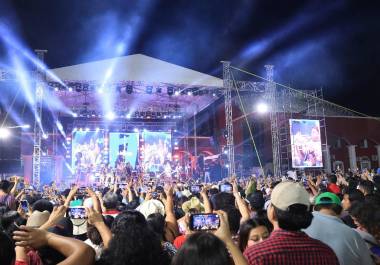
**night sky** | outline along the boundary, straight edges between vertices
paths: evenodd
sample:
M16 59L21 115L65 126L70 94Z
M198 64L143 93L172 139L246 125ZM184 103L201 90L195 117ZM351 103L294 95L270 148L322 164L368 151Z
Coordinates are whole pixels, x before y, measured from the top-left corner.
M380 13L375 1L268 1L243 0L237 1L206 0L178 1L76 0L2 0L0 4L0 23L8 28L19 39L23 46L31 50L38 48L50 50L45 61L50 68L65 66L119 56L117 47L122 43L125 48L121 55L140 53L216 76L221 76L221 60L231 60L233 65L241 67L258 74L265 75L264 64L275 64L275 80L299 89L310 89L323 87L327 99L370 115L380 116L378 98L373 95L379 94L380 82Z

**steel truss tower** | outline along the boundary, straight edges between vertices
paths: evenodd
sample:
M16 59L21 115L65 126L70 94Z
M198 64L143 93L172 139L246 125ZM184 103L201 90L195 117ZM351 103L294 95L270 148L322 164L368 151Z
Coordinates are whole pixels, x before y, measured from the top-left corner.
M279 122L277 113L278 109L277 99L276 86L273 80L273 71L274 65L265 65L266 71L266 77L267 81L266 86L266 92L270 106L269 105L270 111L270 116L271 130L272 142L273 164L273 172L274 176L281 176L281 164L280 141L280 137Z
M236 176L235 165L234 149L233 128L232 103L232 82L230 65L230 61L223 61L223 84L224 88L225 106L226 127L227 135L227 143L226 148L227 146L228 169L228 176Z
M42 111L43 93L43 89L45 78L45 73L43 68L37 66L35 74L35 100L34 104L35 110L34 108L35 114L34 112L35 118L34 126L33 149L33 176L32 181L34 186L38 188L40 185L40 180L41 158L41 141L43 132L42 129ZM48 50L35 50L36 53L39 60L42 62L44 61L44 57Z

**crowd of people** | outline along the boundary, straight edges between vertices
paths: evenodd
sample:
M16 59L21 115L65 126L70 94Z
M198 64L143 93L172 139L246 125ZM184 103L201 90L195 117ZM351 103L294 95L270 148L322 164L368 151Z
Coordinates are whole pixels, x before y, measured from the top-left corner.
M380 176L369 172L344 174L338 172L333 174L310 175L297 179L266 177L253 177L246 179L238 179L233 176L217 183L183 182L163 182L159 179L143 178L131 179L128 183L103 185L95 187L79 187L75 185L66 189L58 189L54 184L37 189L22 189L17 178L13 181L0 180L0 265L92 264L119 265L155 264L190 265L232 264L241 265L287 264L360 265L380 264Z

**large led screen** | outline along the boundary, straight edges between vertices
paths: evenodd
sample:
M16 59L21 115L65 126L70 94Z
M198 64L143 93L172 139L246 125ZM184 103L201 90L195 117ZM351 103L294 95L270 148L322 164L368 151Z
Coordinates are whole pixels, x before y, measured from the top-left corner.
M137 159L139 143L139 133L110 133L109 136L110 149L109 156L110 165L116 168L116 162L123 162L128 163L133 167L131 168L135 168Z
M292 160L292 166L295 168L304 168L323 167L322 156L322 149L321 142L320 127L319 120L289 119L290 127L291 148Z
M96 168L107 160L107 152L108 154L107 145L105 142L104 132L100 131L77 131L73 133L72 142L72 167L75 171L79 166L83 169L91 169Z
M165 132L143 132L144 147L143 158L143 166L145 171L150 172L163 172L166 167L170 164L172 157L171 133Z

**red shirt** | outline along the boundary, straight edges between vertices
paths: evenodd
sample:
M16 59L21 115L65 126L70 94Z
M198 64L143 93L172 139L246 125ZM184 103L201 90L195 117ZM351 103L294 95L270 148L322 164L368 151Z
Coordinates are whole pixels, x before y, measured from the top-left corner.
M185 235L181 235L177 237L176 237L173 244L176 248L176 249L180 249L180 247L184 244L186 240L186 236Z
M247 258L249 265L274 265L278 264L285 265L339 265L339 262L335 254L332 249L323 243L308 236L303 232L294 232L280 229L272 232L271 236L267 239L246 249L243 254Z
M331 183L327 185L327 189L328 191L333 193L336 194L340 194L340 190L339 186L333 183Z

